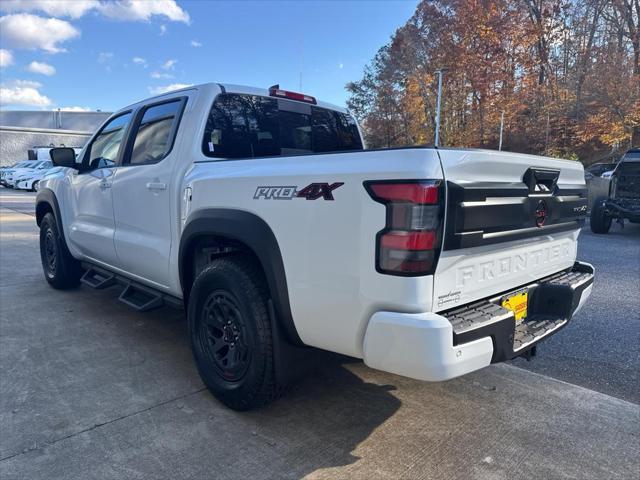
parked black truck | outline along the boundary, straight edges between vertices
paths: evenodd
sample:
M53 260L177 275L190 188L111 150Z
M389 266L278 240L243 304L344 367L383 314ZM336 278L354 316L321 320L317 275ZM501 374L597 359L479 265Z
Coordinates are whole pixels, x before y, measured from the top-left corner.
M633 148L626 153L616 167L611 177L608 196L598 198L592 207L590 225L593 232L599 234L604 234L608 232L614 219L622 222L626 219L633 223L640 223L640 148Z

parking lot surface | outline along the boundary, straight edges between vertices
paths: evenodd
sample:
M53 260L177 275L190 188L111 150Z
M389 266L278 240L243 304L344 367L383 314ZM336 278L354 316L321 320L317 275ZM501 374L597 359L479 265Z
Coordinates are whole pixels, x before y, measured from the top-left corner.
M608 235L594 235L588 227L583 228L579 240L578 259L594 264L596 270L595 285L588 304L565 329L538 346L538 356L531 362L517 358L512 364L533 371L638 403L640 403L640 225L626 223L623 229L614 223Z
M165 308L141 315L117 301L117 291L81 288L66 292L51 290L42 276L38 251L38 233L33 216L33 195L0 190L0 479L80 479L103 478L151 479L382 478L538 479L636 479L640 470L640 407L638 403L638 272L628 254L636 253L640 239L638 225L605 237L582 235L580 257L595 264L598 277L592 301L573 323L541 346L539 357L532 362L495 365L465 377L433 385L369 369L360 362L329 354L321 355L319 365L283 399L262 410L241 414L224 408L203 387L191 359L183 311Z

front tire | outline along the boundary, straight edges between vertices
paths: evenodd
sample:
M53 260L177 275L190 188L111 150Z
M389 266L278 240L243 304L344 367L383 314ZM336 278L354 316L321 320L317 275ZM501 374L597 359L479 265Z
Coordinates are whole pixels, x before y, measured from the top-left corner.
M56 289L69 289L75 287L79 284L82 271L80 264L76 259L71 256L58 229L56 221L52 213L47 213L43 218L40 225L40 252L43 269L47 282Z
M191 345L198 370L203 381L210 391L223 403L234 410L245 411L265 405L277 397L279 392L275 376L275 358L268 304L269 295L262 270L253 262L243 257L232 256L216 259L199 274L194 282L188 302L188 322Z
M612 222L612 218L606 214L605 204L606 204L607 197L599 197L594 203L591 211L590 222L590 226L593 233L600 234L605 234L609 232Z
M32 183L31 190L33 192L37 191L38 187L39 181L36 181Z

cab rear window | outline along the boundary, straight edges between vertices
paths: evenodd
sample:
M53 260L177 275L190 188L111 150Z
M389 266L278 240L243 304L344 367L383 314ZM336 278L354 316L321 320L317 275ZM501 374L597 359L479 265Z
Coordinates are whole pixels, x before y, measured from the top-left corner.
M284 99L242 94L221 94L216 98L207 120L202 148L205 155L215 158L244 158L282 156L340 151L359 150L363 148L359 133L355 122L350 115L340 112L298 102Z

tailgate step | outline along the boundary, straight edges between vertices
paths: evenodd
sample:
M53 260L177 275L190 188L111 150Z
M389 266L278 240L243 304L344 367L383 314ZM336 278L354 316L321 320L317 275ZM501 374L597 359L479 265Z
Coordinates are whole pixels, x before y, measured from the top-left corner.
M590 273L584 271L573 270L569 271L566 271L555 274L541 281L541 282L558 285L567 285L575 288L588 280L594 276Z
M522 289L521 287L505 293L440 313L452 324L454 346L485 337L491 337L494 344L494 352L492 363L522 355L534 344L550 334L566 325L576 309L582 293L593 281L593 270L591 266L577 262L573 268L546 277L524 287L529 291L528 317L516 325L514 313L500 305L501 298Z
M515 327L515 332L513 346L513 351L517 352L525 348L531 344L541 339L567 323L567 320L563 318L557 318L545 319L543 316L538 319L534 317L522 322Z
M513 317L513 313L499 305L490 302L485 300L449 311L445 315L449 320L452 325L455 334L459 335L471 330L474 330L493 323L498 322L510 317Z

